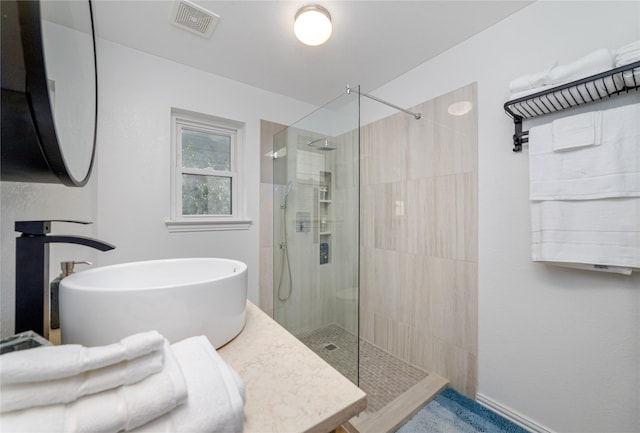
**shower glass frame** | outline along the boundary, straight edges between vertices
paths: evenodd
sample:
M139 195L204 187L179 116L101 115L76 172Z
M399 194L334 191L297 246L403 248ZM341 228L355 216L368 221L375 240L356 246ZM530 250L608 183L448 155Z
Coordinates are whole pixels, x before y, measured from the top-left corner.
M360 93L343 94L273 136L273 318L355 384L359 384L360 236ZM334 335L349 336L338 341L331 340L332 330L337 326L343 329Z

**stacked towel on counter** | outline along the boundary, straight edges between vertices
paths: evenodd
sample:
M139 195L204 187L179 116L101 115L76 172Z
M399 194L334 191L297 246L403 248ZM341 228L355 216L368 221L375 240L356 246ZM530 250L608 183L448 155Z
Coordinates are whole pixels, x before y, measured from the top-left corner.
M0 413L31 407L72 402L83 396L96 393L123 385L134 384L162 370L164 360L164 339L158 332L139 333L123 339L119 343L101 347L88 348L78 345L48 346L33 350L17 352L2 356L0 366L0 380L2 392L0 396Z
M529 132L530 190L532 229L532 260L588 269L629 274L640 265L640 103L598 112L586 113L556 120L552 123L531 128Z
M174 433L189 432L241 432L243 424L243 409L246 398L244 385L241 379L235 371L227 365L205 337L201 336L192 338L176 343L171 347L179 363L182 367L189 391L189 399L183 404L171 412L134 431L152 433L157 432Z
M114 345L90 348L74 345L44 347L5 354L0 357L0 379L2 406L0 425L2 431L21 432L109 432L130 431L152 425L170 427L176 431L227 432L241 432L243 427L244 385L236 373L224 363L205 337L194 337L170 346L168 341L155 331L131 336Z

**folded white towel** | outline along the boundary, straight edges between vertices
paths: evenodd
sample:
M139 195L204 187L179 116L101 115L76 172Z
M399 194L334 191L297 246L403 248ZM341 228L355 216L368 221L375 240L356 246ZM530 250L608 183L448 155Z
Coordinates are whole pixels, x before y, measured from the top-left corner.
M38 432L53 431L76 432L115 432L134 429L172 410L187 399L187 387L181 370L170 348L169 344L165 339L164 346L164 365L162 371L134 384L124 386L83 397L68 405L51 405L4 413L0 415L0 421L3 431L12 432Z
M532 260L556 263L575 263L633 268L640 268L640 197L591 200L563 201L564 200L537 201L531 202Z
M640 50L630 52L626 54L619 56L616 57L616 67L619 67L627 65L636 62L640 61Z
M141 427L134 431L151 433L162 432L166 433L173 432L212 432L239 433L243 431L244 419L243 408L246 401L244 386L241 379L233 369L226 364L204 336L188 338L172 345L172 349L178 362L182 367L189 390L189 397L187 401L168 414Z
M626 54L630 52L639 51L640 51L640 39L639 41L635 41L625 45L615 50L616 55L618 56Z
M96 369L139 357L161 349L164 343L164 339L156 330L133 335L122 340L118 343L97 347L85 347L78 345L47 346L28 350L8 353L2 356L2 361L0 365L0 383L7 384L51 380L74 376L90 370Z
M552 150L556 152L601 144L602 126L602 112L589 112L580 115L554 120L552 124Z
M66 378L41 381L10 384L1 383L0 392L0 413L38 406L69 403L83 396L138 382L162 370L164 359L164 350L157 350L150 353L128 361L121 362Z
M553 140L552 125L548 124L532 127L529 131L530 200L580 200L619 197L636 197L640 195L640 104L632 104L602 111L602 120L601 145L560 152L553 152ZM566 123L576 117L572 116L561 121Z

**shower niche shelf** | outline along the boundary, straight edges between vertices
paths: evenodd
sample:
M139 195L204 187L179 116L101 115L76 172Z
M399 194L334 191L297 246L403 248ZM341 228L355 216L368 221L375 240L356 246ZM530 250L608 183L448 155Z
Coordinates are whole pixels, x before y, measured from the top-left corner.
M513 119L515 131L513 136L514 152L521 151L523 143L528 143L528 131L523 131L522 123L524 119L528 119L603 100L635 90L640 89L640 61L639 61L598 74L557 86L552 87L523 97L507 101L504 105L505 113Z
M331 184L332 176L331 172L320 171L319 176L319 201L322 203L331 203L332 195L332 191Z
M319 248L319 265L331 264L331 239L332 234L330 230L331 213L332 195L332 176L331 172L321 171L319 173L318 202L318 226Z

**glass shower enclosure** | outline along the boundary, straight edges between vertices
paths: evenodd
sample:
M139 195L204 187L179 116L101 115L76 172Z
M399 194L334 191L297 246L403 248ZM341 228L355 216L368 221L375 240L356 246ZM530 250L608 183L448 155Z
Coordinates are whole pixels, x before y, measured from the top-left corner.
M342 95L274 136L273 159L273 229L274 241L273 264L273 309L274 319L357 385L359 360L359 217L360 100L359 91Z

